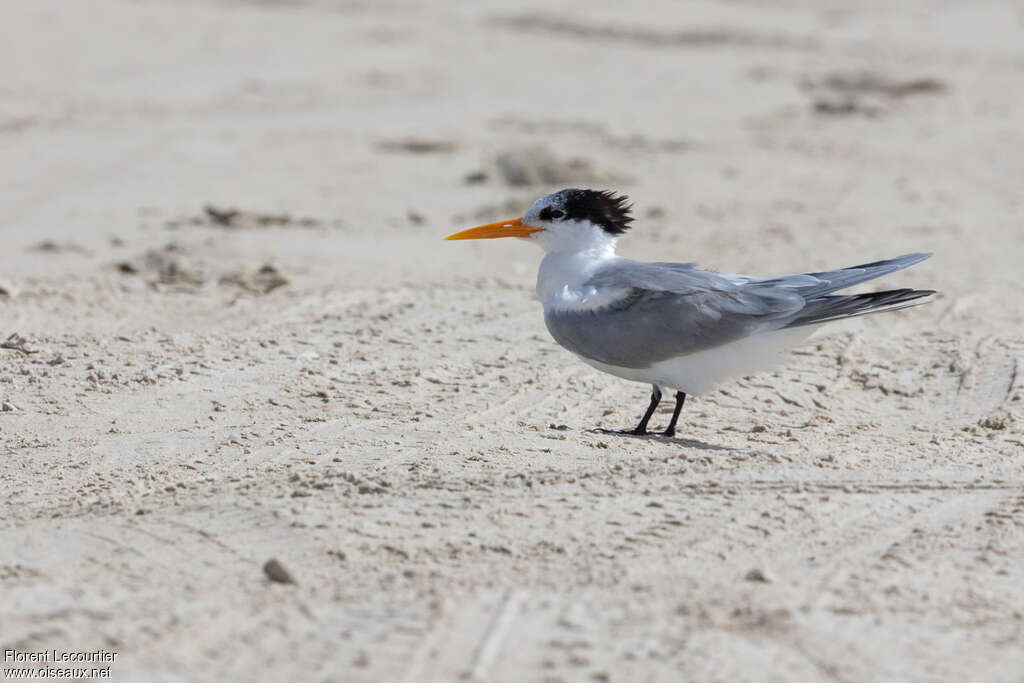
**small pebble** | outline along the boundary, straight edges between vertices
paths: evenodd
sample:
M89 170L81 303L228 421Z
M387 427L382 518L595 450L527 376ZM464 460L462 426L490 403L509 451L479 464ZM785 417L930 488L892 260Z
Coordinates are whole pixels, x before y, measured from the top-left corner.
M263 569L266 576L272 581L277 583L292 584L296 584L295 580L288 570L276 559L270 559L264 564Z
M773 583L773 578L767 571L760 568L753 568L747 572L744 578L748 581L764 583Z

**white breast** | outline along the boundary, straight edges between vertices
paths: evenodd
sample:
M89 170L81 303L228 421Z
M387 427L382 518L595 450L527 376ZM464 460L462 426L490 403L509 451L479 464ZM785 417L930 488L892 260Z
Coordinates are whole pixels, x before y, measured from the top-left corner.
M539 269L536 289L538 297L546 310L567 311L578 311L598 309L611 303L623 295L621 290L600 289L587 285L596 269L615 258L613 250L593 252L563 252L547 254L542 261Z

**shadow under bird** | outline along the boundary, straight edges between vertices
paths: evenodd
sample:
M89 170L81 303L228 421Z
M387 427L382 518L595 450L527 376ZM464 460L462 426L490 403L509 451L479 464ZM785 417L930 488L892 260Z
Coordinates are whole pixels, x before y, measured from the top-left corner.
M587 189L567 189L539 198L522 217L479 226L448 236L447 240L517 237L536 243L546 251L539 269L536 287L548 329L555 341L595 368L628 380L651 384L651 401L637 427L624 433L643 435L665 389L676 389L676 404L665 435L672 437L687 394L705 394L730 377L742 376L773 366L783 351L802 342L822 323L870 313L901 309L935 293L931 290L899 289L860 294L839 294L835 292L908 267L931 256L927 253L915 253L841 269L764 278L699 270L693 263L639 262L616 256L617 240L629 229L632 219L627 196Z

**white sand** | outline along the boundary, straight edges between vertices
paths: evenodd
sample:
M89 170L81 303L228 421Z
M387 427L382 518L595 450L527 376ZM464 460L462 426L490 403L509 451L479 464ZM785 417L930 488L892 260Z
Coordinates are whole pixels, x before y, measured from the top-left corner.
M0 289L0 339L19 332L32 354L0 349L0 648L118 651L112 680L506 681L1019 680L1024 667L1024 298L1024 127L1022 12L1003 3L819 3L812 0L688 3L480 3L38 0L0 5ZM537 195L571 183L612 187L631 194L640 219L620 251L635 258L696 261L722 270L769 274L847 265L922 249L937 256L878 284L942 290L931 306L839 324L795 353L784 370L739 381L686 406L678 440L614 438L592 428L632 426L647 402L647 388L595 373L550 341L531 287L540 252L521 242L441 243L445 233L510 214ZM495 154L532 145L583 162L545 186L506 187L491 166ZM290 216L285 225L219 227L203 214L203 204ZM261 567L276 557L299 584L270 584ZM407 139L443 144L422 153L394 148ZM254 273L267 263L289 282L264 295L275 273ZM487 183L465 184L467 173L490 169Z

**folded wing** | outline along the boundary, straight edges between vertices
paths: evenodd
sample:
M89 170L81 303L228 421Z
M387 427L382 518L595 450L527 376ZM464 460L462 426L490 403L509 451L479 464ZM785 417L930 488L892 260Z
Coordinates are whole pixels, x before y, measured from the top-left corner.
M597 309L545 309L545 322L556 342L579 355L602 363L627 368L644 368L662 361L726 344L756 334L903 307L934 292L906 289L855 295L834 295L830 293L905 268L927 258L931 254L910 254L892 259L837 270L766 278L722 274L699 270L691 264L645 263L616 258L597 270L584 286L612 297L611 303Z
M791 289L752 282L738 283L723 275L700 270L684 264L645 263L616 259L597 271L585 285L615 297L611 303L598 309L545 310L545 320L549 330L558 343L581 356L606 364L629 368L643 368L660 361L718 346L759 332L781 328L804 307L804 298Z

